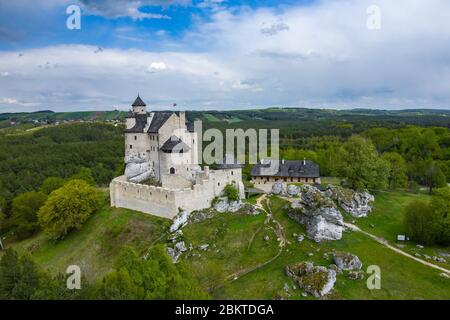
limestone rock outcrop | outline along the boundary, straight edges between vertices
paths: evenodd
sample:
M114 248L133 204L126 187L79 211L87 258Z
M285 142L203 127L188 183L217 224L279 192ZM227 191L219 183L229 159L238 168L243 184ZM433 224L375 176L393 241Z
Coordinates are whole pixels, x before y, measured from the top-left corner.
M300 188L295 185L288 185L287 188L287 194L291 196L296 196L298 195L300 190L298 189Z
M214 205L214 209L221 213L226 212L231 212L233 213L244 207L243 203L239 201L229 201L227 198L223 197L224 198L219 198L219 199Z
M358 218L365 217L371 212L373 208L372 205L374 201L374 196L367 192L359 192L344 188L335 186L329 186L328 190L325 191L325 194L333 199L348 213L354 217Z
M335 252L333 256L333 259L335 264L339 270L352 271L357 270L361 270L362 266L361 262L357 256L350 253L344 252Z
M148 179L155 177L154 169L148 161L146 161L143 155L133 154L125 157L125 163L126 165L125 170L125 174L129 182L139 183Z
M280 181L276 182L272 185L272 190L271 192L276 195L286 195L287 191L287 187L286 183L284 183Z
M300 288L304 289L307 293L311 294L318 298L322 297L330 293L333 288L336 281L336 271L327 268L322 266L314 266L312 262L301 262L296 264L290 265L286 267L286 274L290 277L298 284Z
M185 225L187 224L189 219L190 213L186 211L181 211L173 220L173 222L169 229L169 233L173 233L180 229Z
M308 237L318 242L325 240L338 240L342 238L343 225L343 218L341 214L337 209L333 201L329 198L322 194L320 190L312 186L305 185L302 192L299 200L292 202L291 207L288 211L288 215L293 219L304 225L305 225Z

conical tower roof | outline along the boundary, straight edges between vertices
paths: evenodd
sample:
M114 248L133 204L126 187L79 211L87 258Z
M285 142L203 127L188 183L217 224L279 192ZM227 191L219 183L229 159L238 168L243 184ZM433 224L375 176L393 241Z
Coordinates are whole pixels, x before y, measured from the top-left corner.
M141 99L139 95L138 95L133 104L131 105L134 107L142 107L146 106L146 105L142 99Z

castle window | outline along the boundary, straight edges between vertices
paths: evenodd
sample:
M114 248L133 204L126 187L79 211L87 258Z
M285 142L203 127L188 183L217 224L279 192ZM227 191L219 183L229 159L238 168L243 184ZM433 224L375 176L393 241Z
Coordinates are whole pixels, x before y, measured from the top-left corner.
M130 143L129 148L132 149L132 145Z
M137 136L134 136L134 140L137 140Z
M175 174L175 168L171 167L173 168L170 168L170 174Z
M220 186L220 182L218 182L218 186Z
M233 171L231 171L231 175L234 175Z

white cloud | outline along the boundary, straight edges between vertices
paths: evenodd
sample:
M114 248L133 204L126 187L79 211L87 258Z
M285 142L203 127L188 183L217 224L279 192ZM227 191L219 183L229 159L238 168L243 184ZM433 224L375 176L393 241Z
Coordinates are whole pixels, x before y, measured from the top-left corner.
M152 72L156 72L166 70L167 68L166 64L163 62L152 62L149 67L149 71Z
M167 7L173 5L186 5L190 4L190 0L80 0L84 10L89 14L103 16L109 18L131 17L135 20L150 19L169 19L170 17L166 15L149 13L141 11L141 8L145 6L160 6Z
M7 71L3 72L1 72L0 75L2 77L7 77L11 74Z
M366 28L368 0L324 0L316 5L287 7L283 9L264 9L252 10L248 8L216 11L207 22L201 22L181 39L171 43L177 51L156 51L106 49L100 54L93 54L97 47L77 45L50 47L23 51L24 55L19 58L17 52L0 52L0 69L14 74L15 83L4 77L0 77L0 97L16 97L55 110L110 109L117 104L126 109L138 91L151 108L166 108L176 101L180 108L215 109L225 108L278 106L407 108L421 107L450 108L450 47L447 42L450 35L450 21L446 15L450 10L450 3L446 0L377 0L382 12L381 31L371 31ZM0 100L0 112L8 109L9 105ZM273 35L268 37L261 28L268 28ZM277 26L280 22L289 27Z

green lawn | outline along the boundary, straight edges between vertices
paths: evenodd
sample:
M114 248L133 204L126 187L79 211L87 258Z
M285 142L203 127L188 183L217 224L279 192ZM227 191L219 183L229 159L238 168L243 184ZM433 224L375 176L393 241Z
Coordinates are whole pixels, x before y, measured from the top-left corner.
M327 260L323 254L334 250L345 251L358 255L364 265L364 269L373 264L380 266L382 275L381 290L368 290L365 280L349 280L343 275L338 276L334 292L328 299L450 299L450 280L441 277L438 271L394 252L361 233L346 232L342 240L318 244L306 239L299 245L292 234L305 234L304 227L287 217L283 208L285 201L273 196L271 200L274 217L283 225L289 243L279 257L267 265L246 274L234 281L227 280L231 276L241 271L250 270L275 256L279 250L273 223L265 224L265 215L252 216L238 213L223 213L205 221L183 227L184 239L187 245L192 244L194 249L183 256L183 261L204 288L212 293L214 299L271 299L277 296L286 296L283 289L284 283L293 284L284 272L286 265L309 260L318 265L328 266L331 262L331 253ZM7 245L23 252L29 252L40 265L54 272L64 272L69 265L76 264L80 266L85 277L90 281L100 278L111 269L112 262L123 245L131 245L142 254L155 242L166 242L166 231L171 221L129 210L105 207L88 220L82 229L57 242L51 241L42 233L24 241ZM358 220L357 224L366 231L384 237L394 244L394 234L402 232L402 207L416 198L427 200L428 196L395 192L376 193L375 211L367 218ZM300 290L290 289L289 299L311 299L302 297ZM448 252L450 248L426 248L422 250L430 255L434 252ZM202 251L198 247L204 244L210 244L208 251ZM413 243L404 248L410 251L418 250Z
M285 202L277 198L272 198L274 216L283 226L290 242L279 258L264 267L249 273L233 282L227 282L224 286L216 288L213 292L213 297L221 299L271 299L278 296L286 296L283 289L284 283L293 284L284 272L286 265L302 261L312 261L316 264L327 266L331 263L331 253L328 259L324 259L324 253L335 250L351 252L359 256L364 265L364 270L369 265L378 265L381 270L381 290L368 290L365 280L349 280L343 275L339 275L336 283L334 292L328 299L450 299L450 280L441 277L438 271L396 253L381 245L363 234L350 232L345 233L342 240L318 244L306 239L299 245L295 240L292 233L305 234L305 229L286 215L283 209ZM262 242L258 248L267 252L255 251L250 254L246 251L246 241L251 237L251 232L243 232L247 227L239 216L229 215L223 226L238 225L242 228L225 228L221 236L225 241L215 242L222 253L219 257L213 254L208 254L207 259L194 262L187 260L195 270L207 261L212 269L216 266L231 272L243 267L240 262L251 260L250 266L254 266L271 255L275 255L277 248L277 244L272 242L266 243ZM204 222L197 225L190 225L186 230L187 240L199 243L211 241L210 232L202 232L206 224L208 229L212 222ZM375 219L382 219L376 216L381 208L389 207L391 202L400 201L396 209L401 209L402 205L401 200L409 201L417 196L415 194L409 198L405 195L388 193L384 196L377 197L376 203L377 209L373 214ZM291 289L289 299L312 299L301 297L301 291ZM261 218L247 217L248 220L252 220L252 231L257 227L257 223L262 223ZM388 234L389 228L394 228L395 223L390 227L378 229L380 233ZM257 236L260 242L263 237L262 233ZM401 219L397 217L395 221L399 222ZM199 273L201 279L202 269ZM307 255L312 252L312 257ZM215 274L210 269L209 273Z
M163 236L171 222L167 219L163 219L130 210L106 207L94 214L86 223L81 230L72 233L64 239L59 241L52 241L43 232L27 240L9 245L18 251L31 253L36 262L52 272L64 272L68 266L74 264L80 266L83 274L88 280L93 280L103 275L111 269L112 262L122 246L129 245L143 253L154 241Z

